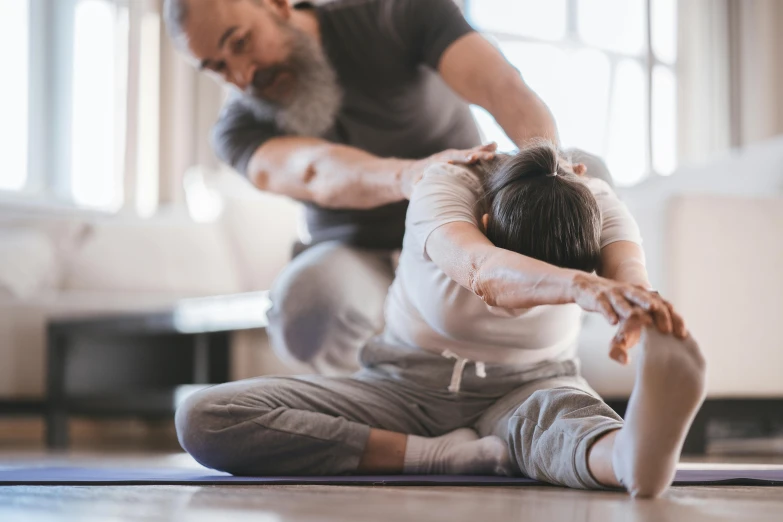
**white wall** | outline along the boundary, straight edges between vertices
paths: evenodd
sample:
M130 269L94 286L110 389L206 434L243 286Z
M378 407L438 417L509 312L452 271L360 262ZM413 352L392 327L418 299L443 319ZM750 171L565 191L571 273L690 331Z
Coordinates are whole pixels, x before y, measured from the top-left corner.
M778 324L783 322L783 182L783 136L741 150L728 152L704 165L682 166L672 177L653 177L634 188L618 190L641 227L651 283L678 307L708 356L710 396L783 396L783 333ZM587 320L580 352L584 374L599 393L607 397L627 397L633 385L633 367L623 367L608 360L608 341L615 330L600 318L591 316Z

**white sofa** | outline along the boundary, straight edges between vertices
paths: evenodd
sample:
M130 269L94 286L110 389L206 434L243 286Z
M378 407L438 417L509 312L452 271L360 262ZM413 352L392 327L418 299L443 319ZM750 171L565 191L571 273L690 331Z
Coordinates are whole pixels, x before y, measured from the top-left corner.
M220 220L213 223L195 223L182 213L145 220L115 216L68 217L35 215L22 218L18 212L0 212L0 400L40 399L44 392L45 346L46 323L49 318L165 308L181 298L268 289L276 274L288 260L297 229L298 207L284 199L261 195L252 195L241 199L229 201ZM286 371L269 352L260 349L265 340L257 331L234 336L234 377L240 378L270 371Z

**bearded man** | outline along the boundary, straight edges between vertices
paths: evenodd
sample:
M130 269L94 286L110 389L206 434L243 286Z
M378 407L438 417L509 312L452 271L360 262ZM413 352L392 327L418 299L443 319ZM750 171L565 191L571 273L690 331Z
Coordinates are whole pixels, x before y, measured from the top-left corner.
M291 5L285 0L166 0L165 15L170 36L198 67L234 88L214 130L213 142L218 155L262 190L291 197L305 204L310 243L287 267L274 284L268 330L273 347L284 359L293 359L322 374L350 374L359 367L358 352L368 339L383 328L383 303L394 275L394 254L401 248L409 195L426 168L434 163L453 161L469 163L493 157L494 145L481 147L481 138L468 106L473 103L489 111L513 141L521 145L536 136L557 140L556 126L548 109L495 47L472 29L453 0L339 0Z

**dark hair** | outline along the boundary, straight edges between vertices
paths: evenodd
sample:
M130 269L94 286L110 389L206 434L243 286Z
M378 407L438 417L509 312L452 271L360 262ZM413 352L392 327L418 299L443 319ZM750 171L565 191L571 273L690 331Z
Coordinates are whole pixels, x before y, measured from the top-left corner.
M548 142L541 142L521 150L514 156L499 156L483 178L484 196L478 207L480 214L490 214L485 234L495 246L538 259L557 266L591 272L598 268L600 257L601 214L596 199L581 178L572 172L554 145Z

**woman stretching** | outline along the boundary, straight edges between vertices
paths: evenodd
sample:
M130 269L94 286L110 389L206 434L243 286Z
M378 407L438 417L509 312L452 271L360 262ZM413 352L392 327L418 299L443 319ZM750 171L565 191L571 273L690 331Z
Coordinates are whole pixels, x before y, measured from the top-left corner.
M637 226L605 181L580 177L585 166L569 164L551 144L542 143L494 161L488 170L446 164L432 167L416 187L408 211L403 252L386 305L386 328L361 352L363 370L348 379L318 376L257 378L215 386L191 396L177 411L176 422L181 445L203 465L240 475L329 475L362 473L455 474L522 474L548 483L588 489L624 487L633 495L658 496L671 484L686 433L704 397L704 359L673 307L649 289ZM609 355L625 364L628 349L639 342L636 380L624 422L580 377L576 349L582 310L602 313L612 324L621 324Z

